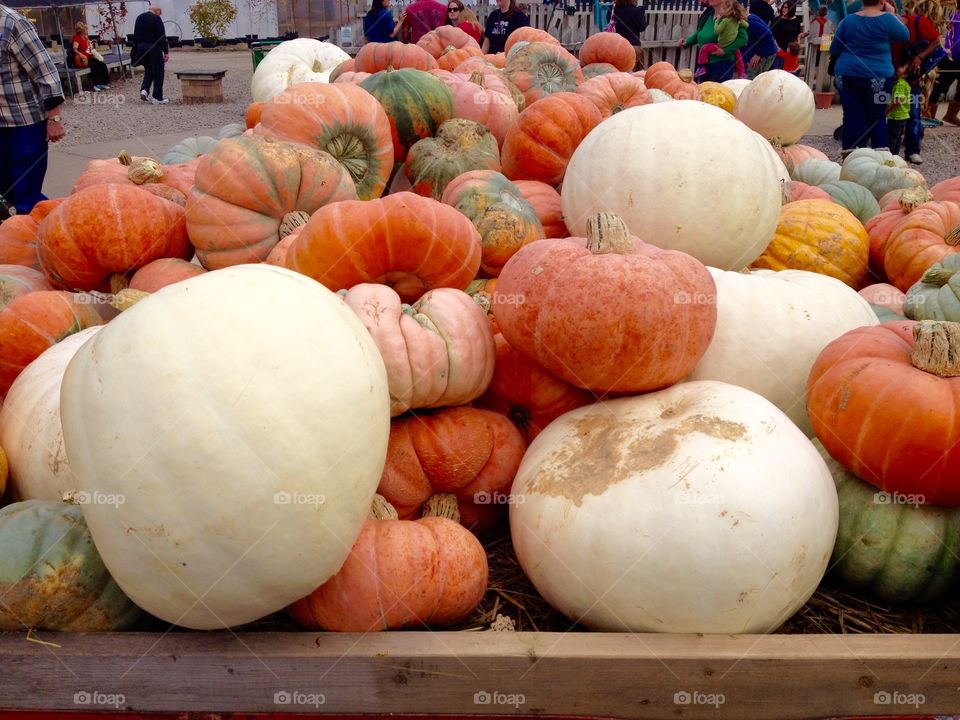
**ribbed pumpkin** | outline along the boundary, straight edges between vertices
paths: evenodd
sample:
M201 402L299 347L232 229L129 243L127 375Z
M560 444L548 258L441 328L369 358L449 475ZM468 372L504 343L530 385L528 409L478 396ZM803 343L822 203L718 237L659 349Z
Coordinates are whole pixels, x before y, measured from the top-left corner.
M371 73L364 72L346 71L337 76L336 80L331 81L337 83L345 83L360 84L365 80L373 76Z
M533 42L509 54L505 72L509 80L513 82L523 94L527 106L548 95L560 92L573 92L584 80L581 68L575 57L558 44Z
M435 137L419 140L411 149L404 169L414 192L420 195L440 199L448 183L461 174L473 170L493 170L498 172L501 168L500 153L497 141L485 126L470 120L455 118L442 123Z
M405 161L409 148L420 139L433 136L441 124L452 117L454 108L452 94L445 84L430 73L410 68L396 70L390 68L369 76L359 85L373 95L385 109L390 122L394 148L394 162Z
M848 210L833 202L814 199L796 201L783 206L773 239L764 252L750 267L775 270L794 269L816 272L837 278L857 290L867 279L869 238L861 223Z
M193 185L198 159L189 162L172 165L162 165L152 158L142 157L132 157L123 151L118 158L107 160L96 159L88 162L85 169L71 189L71 194L95 185L110 184L136 185L143 187L156 184L167 185L186 197ZM151 187L155 193L159 188Z
M699 90L689 71L678 72L674 66L667 62L661 61L653 64L646 69L643 80L647 88L663 90L675 99L697 99L699 95Z
M575 89L576 94L586 97L596 105L601 114L601 118L605 119L615 113L627 108L651 103L652 99L643 81L630 73L622 72L601 75L587 80Z
M1 264L0 269L0 311L15 298L30 292L55 289L49 282L44 274L39 270L22 265L12 264Z
M616 33L594 33L585 40L579 51L579 60L582 66L593 63L609 63L622 72L632 72L637 62L636 52L632 44L624 37Z
M190 258L193 253L187 234L184 208L132 185L108 184L88 188L73 194L62 203L41 223L38 233L37 251L41 267L53 284L61 288L85 290L101 289L111 273L124 273L138 268L153 260L164 257Z
M887 309L893 313L903 317L906 295L898 289L891 285L884 283L875 283L860 290L859 294L873 306L881 306Z
M899 221L891 230L884 248L884 269L889 282L905 292L934 264L957 252L960 244L960 203L948 201L930 201L919 206Z
M906 294L901 311L909 318L915 320L945 320L955 322L960 321L960 263L960 254L952 254L946 256L928 269L917 283L910 287Z
M491 65L481 58L473 57L464 61L454 69L454 74L463 75L469 77L478 72L482 73L484 80L484 85L490 89L506 93L513 99L519 111L524 110L526 103L523 94L506 75L504 70Z
M807 406L814 430L828 452L846 469L880 489L912 496L922 502L953 507L960 505L960 428L954 419L960 395L960 324L943 322L910 320L851 330L827 346L814 364L808 381Z
M821 151L811 146L799 143L787 145L775 145L774 148L783 161L788 171L792 174L794 169L799 163L809 159L829 160L828 156Z
M569 232L564 222L560 194L555 188L540 181L528 180L514 180L514 184L527 201L532 205L542 225L545 238L563 238L569 236Z
M397 69L408 68L423 70L430 70L438 67L436 59L422 47L397 41L385 43L367 43L360 50L354 59L353 71L374 73L391 68Z
M699 87L699 100L716 106L732 114L738 100L733 91L719 83L709 82L702 82Z
M684 253L656 248L631 235L618 216L603 212L588 219L588 237L537 241L521 249L504 267L498 279L493 308L500 331L513 347L568 383L597 392L644 392L672 385L690 373L708 347L716 326L715 282L703 264ZM670 326L669 334L660 330Z
M453 48L452 46L447 48L443 54L438 59L438 63L439 69L447 70L452 72L465 60L472 57L478 57L482 55L481 51L477 48Z
M471 120L487 127L501 148L507 132L517 121L519 113L516 105L504 83L502 91L489 88L487 77L481 71L475 71L470 76L440 70L432 72L449 88L453 98L453 117Z
M799 200L816 199L831 201L833 200L829 193L816 186L810 185L800 181L794 180L789 180L784 183L782 187L782 205Z
M287 267L313 278L334 291L367 282L377 282L392 286L405 302L413 302L427 290L439 287L465 288L476 275L480 265L481 251L479 235L469 219L448 205L407 192L399 192L375 201L345 201L328 205L313 214L287 253Z
M107 571L90 535L79 506L56 502L34 500L9 505L0 510L0 542L4 548L0 564L0 630L8 631L35 628L54 631L83 632L122 630L134 624L141 615L141 610L125 596Z
M405 304L394 290L384 285L364 283L340 292L347 306L353 310L370 333L379 349L386 368L391 401L391 415L396 416L409 410L466 404L482 394L489 384L494 368L494 347L492 334L483 309L462 291L451 288L439 288L429 291L411 305Z
M458 523L456 506L435 510L451 512L450 517L428 516L415 521L399 520L395 510L380 496L375 502L371 519L367 520L342 567L333 577L307 597L291 606L289 612L302 628L348 632L371 632L415 626L441 626L455 623L465 618L476 608L486 591L489 571L484 548L472 533Z
M307 145L327 152L343 164L353 179L360 200L380 197L393 170L394 156L390 122L380 102L364 89L349 83L339 84L303 83L293 85L277 95L264 107L256 133Z
M207 271L201 266L178 258L163 258L151 262L137 270L130 279L128 286L132 289L152 293L168 285L202 274Z
M797 162L789 172L791 179L796 180L812 185L817 186L840 179L841 167L838 163L825 159L810 158Z
M37 236L40 222L60 203L62 199L40 201L29 214L10 217L0 225L0 264L10 264L26 266L40 270L39 260L37 256L36 247Z
M264 103L260 102L251 102L246 109L244 116L244 121L247 128L250 129L254 127L259 123L262 110Z
M526 449L526 442L510 420L498 413L471 407L443 408L433 413L418 413L395 418L392 422L386 462L378 490L396 509L401 519L412 519L419 516L422 509L434 495L448 494L455 496L462 524L476 534L487 530L506 514L507 500L513 480Z
M591 63L593 64L582 65L581 69L585 81L598 76L606 74L620 72L614 65L607 63Z
M524 245L545 237L543 228L535 211L516 186L500 173L492 170L474 170L459 175L446 186L441 201L454 207L470 219L480 234L482 251L480 271L489 276L497 276L506 262Z
M892 155L888 150L876 150L869 148L857 148L844 159L839 179L852 181L866 187L878 199L891 190L926 185L926 181L920 172L908 166L903 158Z
M851 181L843 180L838 180L822 184L820 188L828 193L835 202L844 207L856 216L864 226L871 219L880 212L880 207L877 201L867 188Z
M458 49L463 48L474 49L480 54L480 46L477 41L462 29L452 25L442 25L422 35L416 44L425 50L436 59L440 59L450 48Z
M215 269L243 263L262 262L293 222L303 223L302 214L309 215L327 203L357 198L356 187L344 166L328 153L309 147L261 136L248 136L220 141L216 148L202 158L196 174L196 184L188 199L186 210L187 230L199 261L206 269Z
M504 55L508 55L515 44L519 42L536 42L560 45L560 43L558 39L547 31L530 26L515 29L507 38L505 42Z
M930 188L933 199L960 202L960 176L958 176L938 182Z
M602 121L602 115L594 103L586 97L572 93L555 93L532 104L521 113L516 125L507 133L501 156L504 174L512 180L538 180L549 185L559 185L563 179L567 165L573 153L588 133Z
M331 83L336 82L344 73L355 72L355 58L349 58L337 64L330 72L328 81Z
M902 190L891 191L879 201L881 211L865 224L870 240L870 272L877 279L883 282L887 279L883 264L886 245L891 231L899 224L903 217L932 198L930 191L924 185Z

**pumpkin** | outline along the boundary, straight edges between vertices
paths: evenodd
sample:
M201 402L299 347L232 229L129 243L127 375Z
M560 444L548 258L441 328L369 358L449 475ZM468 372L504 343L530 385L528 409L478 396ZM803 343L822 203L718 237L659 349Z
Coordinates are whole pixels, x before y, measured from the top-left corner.
M485 87L508 94L517 106L519 112L525 108L524 95L506 75L504 70L492 66L480 58L472 57L464 61L453 70L455 74L471 77L475 73L479 72L483 74ZM439 74L438 70L433 72Z
M495 412L469 407L451 407L433 413L405 415L392 421L386 464L377 491L395 507L401 519L412 519L419 516L423 507L436 495L453 494L459 511L461 524L477 534L489 529L505 516L510 488L526 448L526 442L508 418Z
M162 620L193 629L223 628L254 620L285 607L327 580L341 566L360 530L383 467L389 430L389 396L382 358L368 332L340 298L309 279L275 266L252 264L226 268L171 285L137 303L82 346L68 366L61 389L61 411L66 452L80 491L125 496L118 508L93 503L82 507L94 541L116 582L139 606ZM205 482L196 482L195 469L203 464Z
M689 253L707 265L721 269L740 269L757 258L769 243L779 220L781 163L767 142L723 110L703 102L664 102L626 109L610 117L579 143L570 160L561 192L564 220L572 235L583 236L587 217L602 211L618 212L633 234L652 244ZM671 208L667 213L653 208Z
M453 117L474 121L487 127L498 143L501 148L507 132L517 121L519 114L516 104L502 83L503 92L489 88L487 78L482 72L476 71L469 76L443 71L433 71L449 89L453 99Z
M268 102L290 86L301 83L329 83L331 71L350 57L347 53L332 43L324 42L309 38L299 38L283 42L271 49L255 69L251 83L251 94L254 102Z
M960 202L960 175L938 182L929 189L933 199Z
M286 257L290 247L296 240L303 226L298 226L291 231L288 235L280 240L274 247L268 255L264 262L268 264L280 267L286 267Z
M153 260L164 257L191 257L193 253L187 234L184 208L136 187L119 184L108 184L88 188L73 194L51 212L39 227L37 249L41 268L53 284L61 288L87 290L100 288L111 273L123 273L140 267Z
M354 71L374 73L391 68L397 69L410 68L421 70L430 70L438 67L436 59L422 47L397 41L385 43L372 42L365 44L355 56Z
M944 320L956 322L960 319L960 300L957 295L960 284L960 277L957 273L960 268L960 255L952 254L946 256L927 270L918 282L908 289L901 310L908 318L915 320Z
M264 103L260 102L252 102L248 105L244 115L244 123L248 129L252 129L259 123L260 117Z
M956 360L960 355L960 327L955 323L910 320L850 331L827 346L815 362L808 381L807 402L815 433L832 457L853 474L887 492L911 495L919 502L949 506L960 506L960 445L953 417L960 390Z
M153 293L168 285L202 274L207 271L201 266L178 258L163 258L151 262L138 269L129 280L129 288L149 293Z
M794 180L789 180L784 183L782 187L782 205L799 200L814 199L833 201L833 198L824 190L816 186L810 185L800 181Z
M769 246L751 267L779 270L787 269L808 270L836 278L858 290L868 277L869 237L858 219L839 204L823 200L814 199L792 202L782 207L779 222Z
M440 201L452 206L469 218L479 232L481 240L481 273L495 277L499 274L503 266L523 245L545 237L543 228L535 211L516 186L500 173L492 170L474 170L459 175L447 184Z
M880 207L877 201L869 190L861 185L847 180L836 180L824 184L819 187L829 193L834 202L844 207L857 217L864 226L869 220L880 212Z
M365 80L373 76L373 74L365 72L346 71L338 75L335 80L330 81L336 83L345 83L360 84Z
M162 163L170 165L184 163L197 158L211 151L217 146L219 139L207 136L196 136L186 138L177 143L167 150L163 157Z
M628 73L618 72L603 75L589 79L576 88L576 94L586 97L596 105L601 114L601 118L605 119L618 112L627 108L652 103L652 98L642 80Z
M547 31L530 26L527 26L518 28L509 34L505 42L505 46L503 55L507 56L515 44L519 42L529 43L534 42L560 45L559 40Z
M408 192L399 192L375 201L344 201L328 205L314 213L288 251L287 267L302 273L335 290L369 282L383 283L393 287L404 302L413 302L427 290L438 287L465 288L476 275L481 259L480 235L468 219L449 205Z
M737 98L733 91L719 83L707 81L700 84L699 91L699 100L716 106L730 113L733 113Z
M29 214L12 216L0 224L0 264L6 264L27 266L39 270L40 266L36 251L36 242L40 222L58 205L62 202L62 199L40 201Z
M224 139L243 136L247 129L244 123L228 123L219 129L217 136L218 139Z
M343 565L334 577L290 608L291 617L304 629L350 632L368 632L424 625L429 626L451 625L464 619L478 606L486 590L489 573L486 554L481 543L455 520L457 507L443 507L435 512L450 512L452 517L429 515L415 521L399 520L396 512L383 498L379 498Z
M0 540L4 548L0 569L0 591L4 599L0 607L0 630L8 631L37 628L45 630L75 632L114 631L128 628L141 617L140 609L126 597L111 577L95 547L79 506L55 502L34 500L12 504L0 509Z
M442 25L424 34L417 42L417 45L427 51L430 55L439 60L450 48L457 49L471 49L480 54L480 46L477 41L462 29L452 25Z
M897 222L888 236L883 252L884 270L889 282L905 292L923 277L924 272L936 263L957 252L957 246L960 242L960 203L948 201L931 201L922 204Z
M553 375L512 348L500 332L494 335L496 358L492 379L485 393L472 403L476 407L488 409L506 416L516 427L528 444L548 425L566 412L595 401L595 396L591 393L564 381ZM494 287L487 300L491 305L496 291Z
M881 324L889 322L894 322L903 321L907 319L904 315L893 311L884 305L875 304L871 304L871 308L874 312L878 320Z
M483 55L478 48L454 48L450 47L439 57L438 62L439 69L447 70L452 72L465 60L471 57L477 57Z
M616 67L620 72L632 72L637 62L637 54L629 40L616 33L595 33L587 38L581 46L579 52L579 60L582 66L594 63L608 63Z
M554 93L574 91L578 85L585 80L579 64L574 56L558 44L539 42L533 42L509 54L505 71L507 77L523 94L527 106L544 97Z
M582 66L581 68L583 75L585 81L598 76L606 74L619 72L618 68L608 63L594 63Z
M788 169L790 173L790 178L810 185L817 186L836 181L840 179L841 167L838 163L825 159L803 159L795 164L792 169Z
M408 410L466 404L482 394L488 386L493 373L495 352L492 334L483 310L462 291L450 288L439 288L426 293L412 305L405 304L394 290L383 285L362 283L340 293L346 304L358 316L379 349L385 365L391 402L391 416L400 415Z
M380 101L387 113L390 122L394 147L394 159L396 163L405 160L409 148L420 139L433 136L444 121L452 118L454 109L452 93L443 82L429 73L410 68L395 70L391 68L379 72L362 81L359 85Z
M902 315L904 312L904 305L906 298L903 292L889 284L883 283L877 283L868 286L860 290L859 294L872 305L877 305L882 306L894 313Z
M735 78L720 83L734 92L734 94L738 99L744 88L750 83L750 80L743 78Z
M495 68L502 70L506 68L506 53L503 52L499 53L488 53L483 55L483 59Z
M783 70L771 70L760 74L743 89L736 101L733 115L771 142L784 145L798 142L812 127L815 111L814 92L800 77Z
M46 276L38 270L22 265L8 264L0 265L0 311L15 298L30 292L55 289L47 280Z
M304 83L290 86L265 106L255 133L303 144L325 151L344 165L356 185L358 197L365 200L380 197L393 170L394 154L390 121L380 102L364 89L352 84L332 84Z
M839 502L839 528L831 564L831 574L845 584L857 588L866 588L871 594L889 602L930 602L943 598L952 587L957 575L960 552L960 510L902 502L901 498L882 492L848 472L826 452L822 444L815 442L835 481Z
M198 159L174 165L161 165L151 158L132 157L122 152L119 157L109 160L91 160L72 188L70 194L74 194L91 186L107 184L137 185L146 191L163 192L158 184L167 185L186 197L193 185Z
M665 92L675 99L699 99L699 88L693 81L691 72L687 71L682 75L669 63L661 61L653 64L646 69L643 80L647 88L660 90Z
M549 425L529 446L514 482L510 518L511 535L518 561L540 594L556 609L590 629L629 632L715 633L770 633L798 610L815 591L827 567L837 531L837 497L829 471L810 441L767 400L743 388L712 381L681 383L656 393L602 402L571 411Z
M355 73L355 62L353 58L349 58L337 64L329 73L328 82L336 82L344 73Z
M883 197L879 203L881 211L865 224L870 240L870 257L869 261L871 274L879 280L886 280L883 262L886 246L890 233L902 219L904 215L908 214L924 203L932 199L932 195L926 186L919 186L912 188L892 191Z
M414 193L439 200L449 182L461 174L474 170L490 170L499 171L501 167L499 149L497 141L485 126L470 120L456 118L443 122L433 138L424 138L411 147L404 170Z
M602 115L594 103L586 97L572 93L556 93L533 103L521 113L517 122L507 133L501 156L504 174L511 180L538 180L549 185L559 185L564 178L569 160L588 133L602 121Z
M564 222L561 204L561 197L557 190L543 182L532 180L515 180L514 185L532 206L543 228L544 238L561 238L568 237L569 233Z
M893 155L888 150L876 150L869 148L857 148L844 159L839 179L852 181L866 187L878 199L891 190L926 185L926 181L920 172L909 167L903 158Z
M788 171L792 174L796 166L801 162L811 159L816 159L825 161L829 160L828 156L818 149L808 145L797 143L784 146L780 145L774 145L774 148L784 163Z
M10 478L14 497L20 500L36 500L61 501L65 492L77 489L77 483L70 470L64 449L60 409L60 392L63 375L69 362L84 343L104 326L94 325L71 335L47 349L28 365L12 384L0 412L0 445L6 450L10 465Z
M841 282L827 276L799 270L754 270L749 273L709 269L716 284L717 325L712 341L701 359L687 379L719 381L741 386L762 396L779 408L809 437L813 434L805 403L807 377L818 355L829 343L849 330L878 322L867 301Z
M493 294L495 290L497 279L495 278L479 278L473 281L469 284L464 292L474 300L485 312L489 323L494 335L498 334L499 330L492 312Z
M668 386L688 375L709 345L716 324L715 283L704 265L685 254L648 245L630 234L620 217L601 213L590 220L587 237L546 240L528 244L510 259L499 275L493 309L498 326L510 345L561 379L594 392L643 392ZM660 331L661 327L673 328L668 335Z
M653 103L671 102L675 99L665 91L655 88L647 88Z

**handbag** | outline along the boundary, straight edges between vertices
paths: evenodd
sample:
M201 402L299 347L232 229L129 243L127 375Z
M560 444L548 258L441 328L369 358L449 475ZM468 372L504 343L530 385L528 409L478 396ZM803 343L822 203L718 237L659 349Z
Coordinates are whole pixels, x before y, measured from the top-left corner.
M104 62L103 56L101 54L98 50L92 48L91 52L91 56L95 59L100 62Z
M611 8L611 11L609 20L603 31L606 32L616 32L615 12L615 8Z

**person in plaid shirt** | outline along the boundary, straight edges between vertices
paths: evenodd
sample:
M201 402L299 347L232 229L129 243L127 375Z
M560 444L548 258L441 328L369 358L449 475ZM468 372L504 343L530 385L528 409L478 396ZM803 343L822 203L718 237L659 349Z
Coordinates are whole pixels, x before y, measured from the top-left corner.
M37 202L46 199L41 192L47 165L48 142L57 142L66 134L62 118L63 93L58 71L29 20L7 6L0 4L0 193L22 214L28 213Z

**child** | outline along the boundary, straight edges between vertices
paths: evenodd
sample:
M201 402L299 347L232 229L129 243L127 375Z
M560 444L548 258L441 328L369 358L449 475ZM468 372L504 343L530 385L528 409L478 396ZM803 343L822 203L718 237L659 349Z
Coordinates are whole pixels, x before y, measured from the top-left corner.
M697 59L697 69L694 77L699 77L706 74L706 66L710 54L721 56L726 55L726 49L736 40L740 27L748 28L747 11L737 0L724 0L718 5L714 18L714 27L717 38L717 43L709 43L701 47ZM745 68L740 51L736 49L734 53L735 73L738 78L746 78Z
M895 69L895 77L887 112L887 132L889 149L892 155L899 155L900 150L906 126L910 116L910 106L911 88L905 77L906 71L905 65Z
M778 50L777 55L783 62L783 71L798 75L800 46L796 41L788 44L787 50Z

